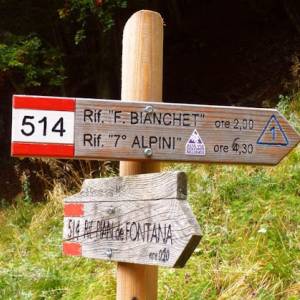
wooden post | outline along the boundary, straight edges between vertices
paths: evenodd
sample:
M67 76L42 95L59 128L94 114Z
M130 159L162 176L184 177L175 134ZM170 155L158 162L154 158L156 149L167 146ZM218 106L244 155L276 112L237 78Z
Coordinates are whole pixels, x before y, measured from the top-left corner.
M163 21L159 13L151 11L143 10L133 14L124 27L123 37L122 76L122 101L145 101L158 102L162 101L162 73L163 51ZM153 300L157 299L157 280L158 268L155 266L149 266L125 263L118 263L117 270L117 300ZM149 162L120 162L120 176L157 172L161 169L159 163Z

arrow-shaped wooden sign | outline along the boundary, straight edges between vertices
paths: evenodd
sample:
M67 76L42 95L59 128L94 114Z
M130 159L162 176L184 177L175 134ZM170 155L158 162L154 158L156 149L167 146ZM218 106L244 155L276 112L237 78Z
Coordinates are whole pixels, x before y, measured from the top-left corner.
M170 267L183 267L190 256L200 241L201 233L199 226L186 199L187 185L185 173L181 172L168 172L99 179L85 179L81 192L65 199L64 204L64 235L63 254L125 262L165 266Z
M12 156L40 156L66 158L94 159L137 160L151 160L205 162L237 163L252 164L276 164L294 148L300 141L300 136L276 109L267 109L213 106L163 103L123 102L118 101L75 98L64 98L29 96L13 96Z

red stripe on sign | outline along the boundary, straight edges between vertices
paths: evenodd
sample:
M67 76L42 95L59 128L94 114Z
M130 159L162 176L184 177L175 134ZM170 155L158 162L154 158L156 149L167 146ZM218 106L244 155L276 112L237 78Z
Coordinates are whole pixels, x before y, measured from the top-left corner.
M72 242L63 242L63 253L64 255L77 256L81 256L82 254L82 248L80 243Z
M48 110L69 111L74 112L75 110L75 105L76 101L75 98L66 98L52 97L32 96L28 96L14 95L13 98L13 107L17 109L25 109Z
M82 217L84 214L84 204L80 203L76 204L72 203L73 204L64 204L64 216L67 217Z
M13 142L11 145L11 155L14 156L28 156L47 157L66 158L70 158L74 157L74 145L60 144L45 144L29 143Z

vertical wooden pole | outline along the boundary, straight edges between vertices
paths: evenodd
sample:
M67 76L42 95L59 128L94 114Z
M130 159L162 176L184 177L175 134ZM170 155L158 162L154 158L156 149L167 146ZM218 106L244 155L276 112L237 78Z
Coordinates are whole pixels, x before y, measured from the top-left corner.
M162 101L162 75L163 53L163 21L160 14L152 11L142 10L132 15L125 26L123 36L122 77L122 101L145 101L158 102ZM125 263L118 263L117 270L117 300L153 300L157 299L157 280L158 268L155 266L149 266ZM143 173L158 172L160 169L159 163L149 162L120 162L120 176L139 174Z

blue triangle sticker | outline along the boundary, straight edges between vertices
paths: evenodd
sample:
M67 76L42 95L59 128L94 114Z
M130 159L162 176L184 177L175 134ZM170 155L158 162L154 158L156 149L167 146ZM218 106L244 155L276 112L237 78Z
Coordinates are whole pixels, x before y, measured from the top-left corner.
M271 145L286 146L289 144L288 139L285 133L275 115L272 115L265 126L257 141L257 144L264 145Z

